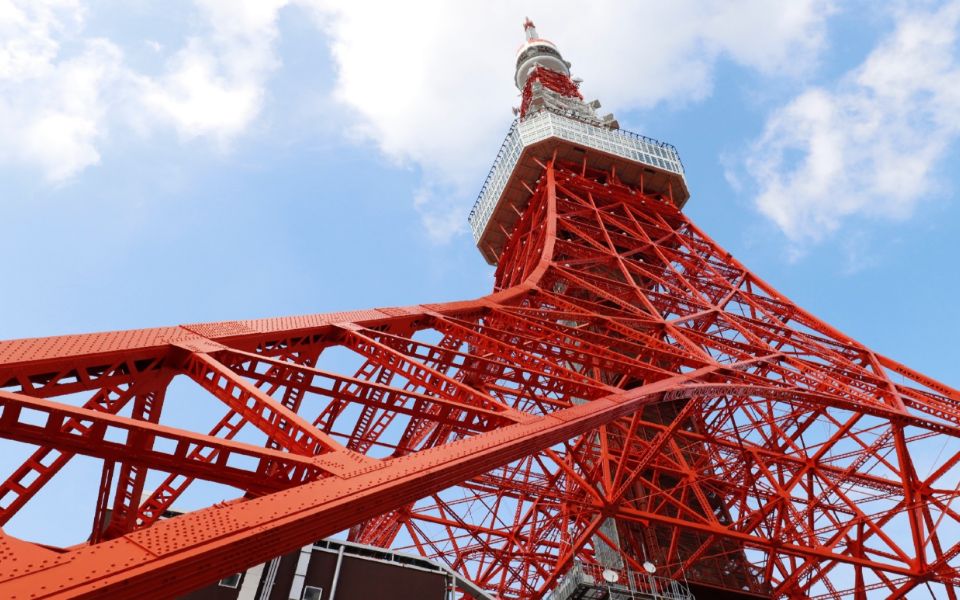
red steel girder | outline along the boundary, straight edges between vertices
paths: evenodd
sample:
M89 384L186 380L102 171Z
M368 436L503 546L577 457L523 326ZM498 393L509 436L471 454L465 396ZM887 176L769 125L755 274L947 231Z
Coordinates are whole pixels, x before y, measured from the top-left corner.
M122 462L227 484L244 489L251 489L263 492L284 488L326 474L317 462L304 457L146 422L11 393L0 392L0 437L35 444L48 444L64 450L110 461ZM217 461L213 463L189 459L189 452L193 447L217 452ZM268 472L233 467L234 462L242 459L256 461L257 465L275 464L278 468ZM64 425L71 420L77 422L82 429L70 429Z
M347 528L358 539L416 551L443 561L501 598L541 598L574 560L598 561L602 548L636 569L644 555L667 571L704 585L779 596L863 597L857 589L897 597L928 581L953 599L959 563L960 491L960 393L865 347L797 307L715 244L666 199L623 185L612 171L595 170L586 159L577 165L548 160L499 260L494 294L464 302L28 340L0 342L0 437L37 448L0 486L0 556L17 560L0 562L0 594L5 597L116 596L164 597L180 593ZM60 551L9 536L20 512L76 453L104 461L92 538ZM176 378L191 380L226 413L203 434L165 425L162 397ZM197 478L235 487L237 498L169 520L159 519ZM144 490L149 471L166 477L156 490ZM247 430L261 436L263 447L235 440ZM67 396L84 392L89 400L80 408ZM935 465L929 449L943 448Z

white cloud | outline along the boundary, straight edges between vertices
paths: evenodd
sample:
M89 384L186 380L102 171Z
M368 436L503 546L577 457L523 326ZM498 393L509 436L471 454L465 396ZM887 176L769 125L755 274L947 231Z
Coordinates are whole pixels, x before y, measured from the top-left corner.
M441 185L424 181L414 195L414 207L420 216L422 224L430 240L435 243L442 244L449 242L453 235L465 229L465 220L463 207L458 201L444 201L454 194L458 193L455 187L448 185Z
M832 10L826 0L800 0L784 5L765 1L685 0L670 2L625 3L605 0L587 3L538 0L519 7L513 2L443 2L439 1L378 3L337 0L317 0L310 3L328 35L338 70L336 97L358 115L353 133L376 144L389 158L423 169L426 193L418 194L417 205L435 238L442 239L463 228L462 220L448 219L452 206L460 215L476 193L477 182L488 167L510 120L509 108L520 103L511 82L514 52L523 40L521 24L526 13L535 20L540 34L554 41L573 64L574 73L585 78L584 92L602 100L606 109L614 111L699 99L710 93L713 68L722 57L765 72L801 72L811 66L822 44L824 19Z
M274 48L277 35L277 18L279 10L286 4L285 0L200 0L197 4L206 24L202 35L193 36L171 59L164 74L156 79L142 78L143 102L149 112L174 124L183 137L213 136L223 143L244 131L262 109L267 77L280 65Z
M808 89L771 115L760 138L752 146L745 167L759 188L755 201L760 211L774 221L796 244L818 240L839 228L845 218L855 215L899 219L909 215L920 201L937 191L935 166L960 133L960 66L957 43L960 20L960 2L951 2L933 11L897 13L895 30L880 42L861 65L845 75L834 87Z
M761 0L684 0L625 5L611 0L590 3L535 0L520 8L508 1L457 3L426 0L419 3L289 0L312 13L328 38L337 71L335 98L351 111L345 128L357 139L373 143L391 160L420 169L423 179L414 202L431 237L440 241L465 228L462 217L505 132L518 95L511 83L514 52L522 39L521 21L527 13L537 21L542 34L558 43L578 75L585 77L584 93L600 98L612 112L692 101L710 94L715 65L724 58L765 73L802 73L814 63L822 45L824 22L831 9L831 0L797 0L786 7ZM148 75L130 68L116 44L83 36L83 6L72 0L0 0L0 39L13 41L0 42L0 133L8 134L19 155L0 154L0 162L17 160L37 166L52 180L64 180L99 161L102 143L121 123L149 133L171 127L185 140L209 139L222 146L247 131L263 111L271 75L278 69L279 14L288 0L199 0L180 47L144 41L162 61L158 75ZM60 42L67 36L78 51L65 55Z
M41 166L50 180L61 181L89 166L99 163L101 157L94 144L104 133L104 116L108 109L102 91L106 82L116 79L120 74L121 55L116 46L104 40L93 40L85 43L85 48L79 56L58 64L42 83L47 88L33 96L43 100L41 106L19 107L18 112L25 117L19 124L21 158L29 163L35 163Z
M53 0L30 2L17 2L13 0L0 0L0 81L20 81L33 79L48 72L59 48L55 36L72 25L82 22L82 12L78 2L71 0L58 1Z
M60 181L101 160L94 142L102 135L106 101L100 93L105 83L117 77L122 58L118 48L106 40L92 39L82 41L78 52L68 60L57 60L60 49L59 37L69 37L83 25L83 11L76 2L60 1L21 3L0 0L0 137L5 141L0 148L0 161L39 166L50 181Z
M0 162L38 168L50 182L59 183L100 162L100 147L111 129L128 121L135 129L148 131L172 125L184 138L207 137L222 145L246 130L262 110L268 76L280 65L274 50L277 33L277 14L285 2L204 0L198 1L199 31L168 57L162 73L154 78L134 71L125 63L122 49L109 40L84 35L85 8L77 0L0 0L0 139ZM157 42L146 40L146 45L159 54L163 49Z
M223 74L219 58L198 40L193 40L171 60L170 71L158 80L143 79L143 103L152 115L171 122L182 136L189 138L207 135L213 135L225 140L243 131L260 110L264 88L255 73L244 77L231 77Z

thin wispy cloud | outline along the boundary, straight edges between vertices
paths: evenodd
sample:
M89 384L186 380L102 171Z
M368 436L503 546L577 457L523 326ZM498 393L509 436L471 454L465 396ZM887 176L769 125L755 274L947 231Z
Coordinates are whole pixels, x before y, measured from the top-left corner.
M894 30L880 41L861 64L844 75L835 85L809 88L772 112L760 137L752 145L745 160L745 170L756 186L755 205L788 236L797 249L826 238L852 218L902 219L910 215L923 200L938 192L941 160L960 135L960 55L957 36L960 25L960 2L951 2L935 9L896 13Z
M245 2L204 0L196 4L200 24L181 47L168 53L161 74L152 77L134 70L125 59L124 48L113 41L87 33L85 5L74 0L4 0L0 2L0 136L5 140L0 150L0 163L39 170L50 183L59 184L100 163L102 143L110 136L131 129L146 131L174 128L184 140L207 136L222 146L244 132L261 113L268 77L280 64L274 49L277 32L277 12L282 4L249 0ZM159 54L163 49L156 40L144 42Z
M440 244L465 230L463 219L511 118L509 107L520 102L510 79L514 51L523 37L519 23L526 14L537 20L543 34L557 42L577 74L584 77L583 92L604 102L604 109L621 113L667 106L690 107L713 93L719 66L727 61L765 78L795 82L814 80L825 49L827 24L836 7L829 0L802 0L779 6L760 0L694 0L626 6L606 0L589 4L535 0L518 9L513 2L450 3L434 0L411 4L338 0L197 0L177 37L140 40L157 59L158 67L148 74L134 67L122 42L90 34L86 25L89 8L78 0L0 0L0 133L6 142L0 150L0 163L35 170L58 185L103 162L103 150L109 139L171 131L186 145L198 142L214 151L232 147L268 113L273 78L281 69L282 11L308 19L329 48L335 76L330 85L344 141L370 146L395 164L418 171L421 181L408 195L429 237ZM728 169L760 211L786 233L796 254L856 217L903 218L939 188L938 167L960 133L960 67L957 60L958 2L902 9L895 16L896 25L860 65L836 81L804 89L767 115L763 132ZM635 35L639 23L657 24Z
M108 41L100 39L80 39L77 49L67 58L60 58L61 39L74 37L83 28L84 12L78 2L0 3L0 139L0 162L39 168L51 182L59 181L101 161L97 143L104 133L104 121L108 103L103 94L104 88L118 76L122 59L120 48Z
M173 125L183 138L210 136L223 143L246 130L262 110L269 76L281 65L275 47L278 36L277 16L280 9L286 4L285 0L201 0L196 3L204 26L168 59L165 72L157 78L140 77L139 99L149 113Z
M421 169L425 183L417 195L417 206L433 238L441 241L464 229L463 217L510 121L509 107L520 103L511 81L514 52L522 40L521 22L527 12L537 22L541 34L557 43L577 74L585 78L583 92L602 101L605 109L617 112L669 103L690 103L711 94L716 65L724 59L767 74L801 73L813 67L823 46L825 21L832 11L831 3L819 0L792 1L787 7L761 1L728 2L689 0L679 2L630 4L602 1L590 3L537 1L525 3L521 8L510 2L452 3L435 1L416 3L311 2L318 22L328 36L337 69L336 98L356 115L350 129L355 136L372 143L394 161Z
M102 141L126 128L131 118L137 131L175 130L183 141L204 138L225 147L250 128L263 113L271 77L282 65L277 53L279 12L285 7L311 15L327 39L336 68L335 99L349 112L343 127L348 138L375 145L389 160L420 170L423 180L413 199L431 238L442 242L461 229L463 215L510 119L508 107L519 102L510 81L513 52L521 40L519 9L511 2L453 4L435 1L413 4L307 0L243 1L199 0L179 48L144 40L163 59L160 72L149 75L136 71L124 57L124 47L110 40L90 37L84 29L85 6L78 2L48 0L43 2L9 1L0 17L6 43L0 58L0 127L17 151L8 151L0 160L38 167L51 181L63 181L99 163ZM709 95L716 63L725 58L766 73L803 69L813 63L822 44L824 25L830 6L825 0L802 0L785 10L757 0L733 3L708 0L688 0L676 3L626 7L607 1L588 5L540 1L523 6L532 16L543 16L543 32L556 40L587 82L583 88L613 111L651 107L664 102L688 102ZM641 37L634 35L637 22L658 23ZM65 52L64 40L84 50ZM575 20L551 17L567 13L579 15Z

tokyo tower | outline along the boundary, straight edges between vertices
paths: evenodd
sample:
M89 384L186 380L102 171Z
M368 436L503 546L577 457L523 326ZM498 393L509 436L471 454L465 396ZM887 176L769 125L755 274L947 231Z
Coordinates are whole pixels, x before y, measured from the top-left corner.
M523 101L469 218L479 251L496 268L494 290L479 300L0 342L0 433L5 451L26 457L14 472L0 474L0 527L5 527L77 455L102 464L97 503L90 507L89 537L70 547L53 547L0 532L0 598L172 598L337 533L359 543L407 551L435 560L492 598L846 598L957 597L960 573L960 393L867 347L802 310L716 244L681 211L689 196L679 155L673 146L621 130L613 115L598 115L599 101L585 101L562 53L527 21L514 76ZM163 409L186 386L223 406L221 420L190 431L167 424ZM178 500L202 481L230 487L233 498L168 519Z

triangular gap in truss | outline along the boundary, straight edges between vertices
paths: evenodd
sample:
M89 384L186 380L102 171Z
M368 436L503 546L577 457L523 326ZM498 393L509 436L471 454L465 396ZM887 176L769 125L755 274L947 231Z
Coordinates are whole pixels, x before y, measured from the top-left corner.
M346 347L345 348L342 343L324 348L315 363L315 367L319 370L335 373L349 374L354 376L366 365L367 361L365 357Z
M3 527L6 534L55 547L66 547L86 543L90 538L94 521L94 510L97 506L105 460L77 453ZM232 486L195 479L178 498L174 508L186 512L208 507L225 500L232 500L244 496L244 491ZM3 465L21 463L38 447L30 444L16 444L16 451L4 452ZM143 493L148 493L167 478L168 472L157 470L148 470ZM113 504L120 475L119 463L116 463L107 482L109 488L108 507ZM109 432L106 438L113 441L121 441ZM47 458L43 464L51 462Z
M826 535L857 515L871 514L869 507L875 512L895 510L898 500L881 488L878 495L876 479L861 479L859 468L865 463L852 461L854 457L871 456L864 448L885 440L876 423L867 423L858 430L856 439L841 438L830 452L850 460L850 464L811 469L805 465L805 458L821 450L817 445L805 445L802 434L789 444L799 461L777 459L770 455L765 460L763 469L757 471L752 484L775 494L789 493L793 509L781 513L781 518L794 518L798 524L804 522L809 503L817 505L823 502L832 507L845 507L836 519L830 520L821 514L814 523L816 535ZM728 431L737 431L739 436L738 444L766 447L785 441L782 423L791 418L792 411L776 407L777 403L755 401L732 414L730 418L738 420L739 427ZM908 529L906 535L890 540L895 546L888 545L889 538L879 538L875 545L887 552L894 552L900 544L909 541ZM851 415L834 414L834 420L838 423L846 421ZM831 419L822 419L819 426L830 424ZM900 480L891 478L891 488ZM860 447L850 452L842 452L854 446ZM736 460L749 460L748 456ZM793 482L786 488L785 482Z
M76 455L20 509L2 528L6 534L36 543L45 544L56 547L65 547L84 543L90 538L94 516L91 507L96 507L103 461L93 457ZM37 449L36 445L16 443L6 445L4 454L0 461L5 475L16 468Z
M358 381L338 390L328 385L325 394L326 406L320 406L318 421L349 449L377 458L408 454L448 439L468 436L502 424L503 420L493 420L492 404L462 382L467 343L428 327L411 337L370 330L363 331L344 343L360 352L385 357L385 366L369 369L362 365L355 376ZM481 410L477 413L457 406L474 406Z
M341 383L321 377L314 378L313 382L323 393L307 393L300 414L349 449L378 457L395 451L395 445L373 439L362 444L365 433L356 431L358 423L364 422L369 425L384 411L373 411L363 403L351 400L352 396L366 393L368 383L383 387L372 388L375 395L385 394L389 388L401 390L407 386L408 380L393 369L370 359L349 346L345 341L341 344L324 350L317 363L317 368L322 371L345 374L360 383Z
M216 425L231 411L229 407L186 375L181 374L172 378L167 386L159 421L160 424L202 434L224 436L224 430L214 432ZM266 434L247 424L230 438L257 446L263 446L267 438Z
M563 472L547 457L541 455L516 461L477 478L465 486L455 486L418 501L403 517L404 525L394 544L398 549L413 549L424 540L443 539L443 543L426 547L426 555L443 561L480 584L502 578L505 590L523 588L543 577L543 573L528 564L524 566L503 561L512 553L512 544L523 539L528 527L537 532L538 548L545 557L557 552L559 537L563 535L558 509L543 503L542 496L550 497L559 489L566 488ZM513 496L497 495L496 489L522 476L529 484L520 495ZM454 545L471 550L465 563L456 563L449 560ZM437 535L438 530L443 530L443 535Z
M171 380L165 391L160 418L160 424L215 438L245 444L252 448L262 448L267 445L268 434L187 376L179 374ZM125 503L133 513L145 510L144 501L163 506L163 511L188 512L244 496L246 490L223 483L206 480L206 474L172 475L162 469L151 469L146 472L140 497L132 497ZM250 481L263 481L262 475L257 474L261 466L260 460L240 452L232 452L222 466L245 473ZM219 459L217 452L211 448L189 444L184 460L197 468ZM172 455L178 446L173 439L157 436L149 447L157 452ZM120 478L123 471L119 462L115 470L109 506L113 506L120 489ZM149 519L160 515L152 510ZM165 490L157 496L157 490Z

